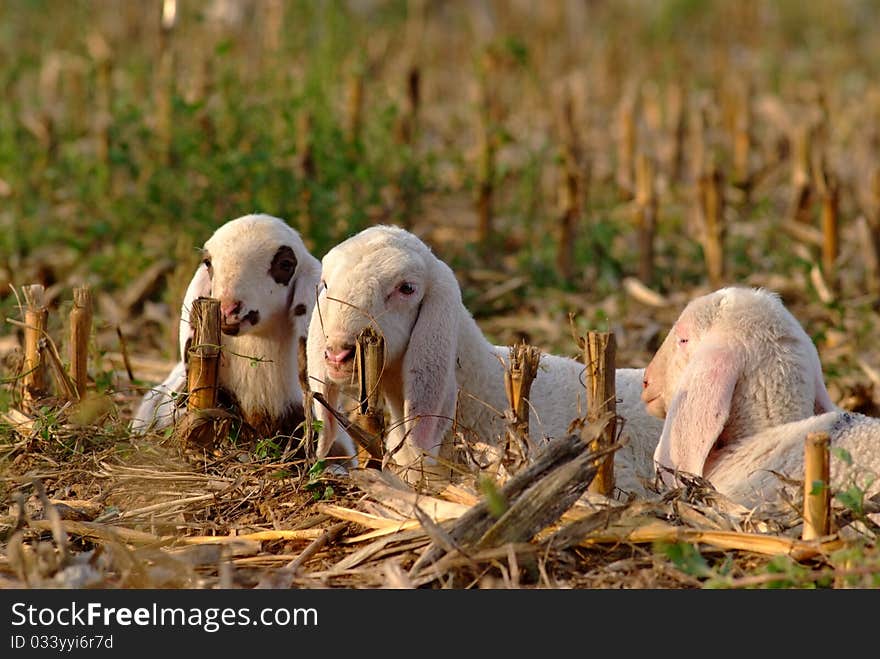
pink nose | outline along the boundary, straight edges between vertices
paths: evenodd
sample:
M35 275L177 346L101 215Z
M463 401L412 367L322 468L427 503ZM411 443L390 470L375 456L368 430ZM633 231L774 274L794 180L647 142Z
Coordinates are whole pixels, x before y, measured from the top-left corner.
M348 360L352 357L354 352L352 347L345 347L338 351L334 351L328 347L324 353L325 360L331 363L340 364Z
M230 302L226 303L222 302L220 308L222 317L225 319L236 316L241 310L242 306L242 302L239 299L238 301Z

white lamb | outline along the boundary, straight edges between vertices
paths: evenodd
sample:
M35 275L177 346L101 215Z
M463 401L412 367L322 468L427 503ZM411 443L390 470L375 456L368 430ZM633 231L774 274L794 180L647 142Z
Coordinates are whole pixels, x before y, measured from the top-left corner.
M200 296L220 299L222 344L219 383L221 401L239 412L244 421L262 436L293 433L303 420L303 393L299 382L298 341L306 335L320 277L320 262L307 250L298 233L281 219L263 214L251 214L232 220L219 227L204 245L203 259L187 289L181 310L179 329L180 360L164 382L145 395L133 419L132 429L138 432L167 427L175 421L181 410L182 393L186 390L186 358L192 337L189 315L192 302Z
M719 290L689 302L645 371L645 386L642 397L650 413L666 420L654 455L658 466L705 477L720 493L749 508L771 502L784 483L773 471L798 481L803 478L804 439L809 431L828 431L833 445L849 453L857 467L880 473L880 420L838 409L831 400L825 386L818 354L809 336L775 294L763 290L733 287ZM848 475L844 461L832 457L832 487L839 487ZM672 482L664 469L664 480ZM858 481L866 486L871 479ZM869 492L876 491L879 480Z
M442 465L455 464L453 434L460 431L467 441L494 442L504 431L503 410L507 407L501 358L507 359L508 347L491 346L462 302L460 288L452 271L415 235L397 227L375 225L331 248L322 261L322 284L308 339L308 370L313 390L322 391L329 403L338 409L346 407L345 390L352 386L354 347L357 335L370 324L385 338L386 364L380 381L385 407L390 416L385 451L407 479L417 481L423 473L442 478L450 477ZM644 495L643 477L647 483L653 478L652 454L663 424L647 414L640 400L643 369L618 369L616 375L617 412L624 418L623 433L630 443L615 455L615 478L619 489ZM583 365L577 360L545 354L530 393L530 433L533 443L565 434L571 421L584 413ZM317 412L324 424L317 452L322 456L343 432L336 420L319 406Z

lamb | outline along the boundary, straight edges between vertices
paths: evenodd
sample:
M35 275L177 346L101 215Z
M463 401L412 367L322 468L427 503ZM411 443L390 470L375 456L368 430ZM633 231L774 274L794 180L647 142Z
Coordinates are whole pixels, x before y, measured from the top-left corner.
M333 247L322 259L322 281L317 306L310 322L308 344L308 371L312 389L322 392L331 407L343 408L346 389L352 386L355 338L368 325L384 336L386 363L379 385L389 419L385 455L410 482L450 479L449 465L461 461L452 437L458 430L467 440L491 442L504 432L503 410L507 407L501 358L507 358L508 347L491 345L463 304L459 285L451 269L415 235L398 227L381 225L369 228ZM583 415L583 365L576 360L545 353L530 393L530 439L536 444L544 438L565 435L571 420ZM615 475L619 489L644 495L643 476L647 482L653 477L652 453L663 424L647 414L639 398L644 370L635 368L616 371L617 412L624 418L623 434L630 442L615 455ZM324 423L316 451L320 457L344 431L331 413L319 407L317 413Z
M800 324L784 306L777 295L762 289L729 287L695 299L688 304L647 367L642 398L649 412L666 420L654 456L657 466L705 477L719 492L749 508L771 503L783 482L773 472L786 475L791 479L802 479L804 440L808 432L827 431L834 447L844 449L860 467L880 473L880 419L844 411L833 404L827 391L817 350ZM841 485L848 474L845 462L832 458L832 487ZM667 472L663 475L667 483L673 482Z
M193 337L189 319L191 305L200 295L220 299L222 347L219 375L219 397L222 403L238 411L248 426L261 436L293 433L303 421L303 393L300 385L298 362L299 339L306 336L320 275L320 263L307 249L297 231L278 218L264 214L250 214L227 222L218 228L204 245L203 258L187 289L182 306L179 327L180 360L162 384L145 395L133 418L132 429L139 433L167 427L178 417L186 381L186 357ZM343 448L350 454L353 446Z

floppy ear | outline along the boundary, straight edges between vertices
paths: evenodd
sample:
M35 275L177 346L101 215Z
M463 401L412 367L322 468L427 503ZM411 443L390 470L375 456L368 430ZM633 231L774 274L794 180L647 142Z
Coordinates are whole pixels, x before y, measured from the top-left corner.
M321 276L321 265L319 261L308 254L297 254L298 265L294 280L291 284L294 288L293 295L289 310L290 320L294 328L297 339L308 336L310 319L315 306L317 291Z
M822 371L821 364L817 359L814 363L815 397L814 406L814 414L819 415L828 412L834 411L838 408L831 399L826 387Z
M338 388L327 380L323 355L325 348L325 340L320 320L320 315L315 311L310 319L307 342L307 364L308 382L310 389L314 392L322 394L328 403L335 406L338 398ZM315 418L322 422L322 428L319 434L316 450L316 454L319 459L328 456L330 448L335 440L337 425L335 418L320 403L314 405ZM312 291L313 300L316 292Z
M742 368L740 357L736 351L729 347L710 342L699 347L682 373L677 390L670 405L664 424L661 437L654 454L655 463L675 470L702 476L705 462L712 448L724 429L730 413L733 393Z
M316 396L322 396L327 405L337 410L340 400L340 387L326 378L326 369L324 360L325 340L320 315L315 307L316 290L311 288L311 307L315 309L308 323L308 336L306 345L308 384ZM316 457L320 460L333 454L354 455L353 443L339 423L336 417L320 402L316 400L313 406L314 418L322 423L322 428L318 435L316 450Z
M464 310L458 284L450 268L437 259L433 275L426 283L426 288L403 361L404 413L407 436L414 445L434 458L438 456L441 442L454 417L457 392L456 369L459 327Z
M179 327L179 339L180 359L185 363L187 355L187 344L193 337L193 331L190 322L190 313L194 301L200 297L211 297L212 283L208 269L204 264L200 264L195 273L186 291L182 305Z
M322 429L318 435L316 450L316 457L320 460L329 456L346 457L350 459L353 466L357 466L357 456L354 443L333 412L329 411L328 406L342 415L338 410L340 395L340 387L332 382L325 381L315 392L315 400L313 406L314 418L322 422ZM316 398L323 398L323 403Z

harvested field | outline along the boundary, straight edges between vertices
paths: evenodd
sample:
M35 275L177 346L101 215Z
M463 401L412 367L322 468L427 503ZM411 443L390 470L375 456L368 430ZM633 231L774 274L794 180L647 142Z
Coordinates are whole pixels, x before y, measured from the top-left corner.
M374 223L400 224L422 237L456 272L466 305L487 337L498 344L528 343L548 352L580 357L578 338L593 330L615 333L617 366L644 367L688 300L726 284L761 286L777 292L817 345L831 399L843 409L880 416L880 43L875 34L880 8L866 0L743 2L412 2L69 2L13 0L0 5L0 84L8 101L0 107L0 520L0 588L653 588L876 588L880 583L878 528L866 515L880 510L858 485L832 494L831 533L802 541L802 501L779 501L758 511L743 509L698 479L632 502L585 493L597 457L578 436L557 438L533 465L508 475L471 472L439 492L418 493L389 473L361 468L344 477L324 469L289 435L244 440L224 434L211 446L187 446L171 431L134 437L126 427L142 394L165 377L177 360L177 312L203 243L223 221L261 211L287 219L318 259L337 242ZM26 286L42 285L47 313L38 353L44 380L27 350ZM75 288L92 293L87 337L72 335ZM585 435L602 433L607 416L583 427Z

